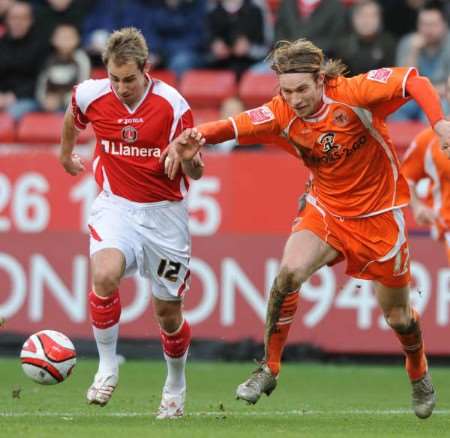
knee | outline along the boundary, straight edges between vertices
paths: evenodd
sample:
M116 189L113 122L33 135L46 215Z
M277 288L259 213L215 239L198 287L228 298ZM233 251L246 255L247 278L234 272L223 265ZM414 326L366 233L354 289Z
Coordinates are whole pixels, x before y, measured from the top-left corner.
M307 278L305 274L301 268L296 268L294 269L286 265L281 267L280 271L276 279L276 284L280 292L287 294L287 293L292 292L299 289L301 285Z
M94 289L97 294L101 296L107 296L111 294L118 288L120 281L120 276L108 269L97 269L93 275L93 281Z
M183 319L181 310L173 306L169 305L167 306L159 306L155 311L158 322L160 326L164 331L168 333L172 333L176 331L180 326Z
M395 307L390 309L384 313L385 318L388 324L395 332L402 333L406 333L408 330L412 322L411 313L407 307Z

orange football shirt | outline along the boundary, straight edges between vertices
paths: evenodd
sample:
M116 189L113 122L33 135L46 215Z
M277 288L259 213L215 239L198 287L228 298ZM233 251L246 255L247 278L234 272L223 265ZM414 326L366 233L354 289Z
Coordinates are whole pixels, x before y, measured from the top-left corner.
M238 143L273 142L300 158L311 171L313 178L309 201L317 204L333 215L344 217L367 217L407 205L409 201L409 189L406 181L400 172L400 164L385 123L385 117L407 101L405 86L408 76L418 74L414 68L383 68L350 78L341 77L328 81L324 87L323 105L317 113L307 118L299 118L281 96L277 96L265 105L239 114L231 118Z
M442 151L440 146L440 142L438 137L430 127L417 135L412 142L405 154L401 169L406 179L416 184L421 178L429 178L431 182L429 190L428 204L430 204L440 219L440 228L445 227L450 227L450 161Z

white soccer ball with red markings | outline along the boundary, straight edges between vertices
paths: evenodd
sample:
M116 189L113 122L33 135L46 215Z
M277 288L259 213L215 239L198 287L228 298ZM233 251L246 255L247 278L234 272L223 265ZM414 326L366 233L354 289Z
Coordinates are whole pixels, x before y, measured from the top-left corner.
M63 334L59 332L51 330L43 330L32 335L26 340L22 348L20 356L23 369L26 375L36 382L45 385L51 385L60 383L66 379L70 374L76 363L76 351L73 344L69 338Z

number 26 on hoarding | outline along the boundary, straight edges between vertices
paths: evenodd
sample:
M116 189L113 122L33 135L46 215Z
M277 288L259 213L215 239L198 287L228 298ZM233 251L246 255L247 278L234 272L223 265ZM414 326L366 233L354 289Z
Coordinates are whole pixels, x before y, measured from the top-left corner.
M49 203L45 195L49 189L48 180L37 172L27 172L18 177L13 185L6 175L0 173L0 232L5 232L10 231L14 224L15 228L21 232L28 232L33 233L42 231L47 227L50 217L50 208ZM9 214L6 216L5 211L9 204Z

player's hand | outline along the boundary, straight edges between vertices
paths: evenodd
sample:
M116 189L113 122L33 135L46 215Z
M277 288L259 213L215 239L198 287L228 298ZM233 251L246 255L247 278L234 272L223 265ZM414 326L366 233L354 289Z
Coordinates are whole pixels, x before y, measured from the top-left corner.
M193 160L199 150L205 143L205 139L201 133L194 128L187 129L170 143L167 148L163 151L160 158L160 162L164 163L165 174L172 180L174 179L180 167L182 161L189 161ZM198 160L197 163L201 163Z
M440 138L441 148L448 158L450 158L450 121L446 120L440 120L433 126L434 130L439 137Z
M204 168L204 163L201 157L200 153L197 153L192 160L192 166L195 168Z
M67 157L63 156L60 157L60 161L67 173L68 173L73 176L77 175L85 170L85 167L83 161L82 161L80 156L76 154L71 154L71 155Z
M414 205L412 205L412 209L414 218L417 224L421 226L425 226L434 224L437 218L436 213L429 207L421 202L418 202Z

